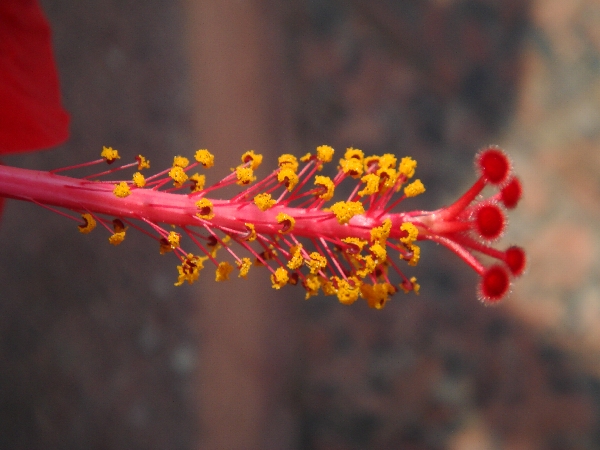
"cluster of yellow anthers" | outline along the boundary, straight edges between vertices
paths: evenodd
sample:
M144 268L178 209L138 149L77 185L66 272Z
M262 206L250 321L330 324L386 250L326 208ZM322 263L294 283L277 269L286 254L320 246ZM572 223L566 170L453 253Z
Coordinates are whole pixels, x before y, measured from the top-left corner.
M408 278L397 265L398 257L410 266L416 265L421 257L417 241L430 240L447 247L480 275L480 299L489 302L499 301L510 289L511 280L523 274L526 262L525 251L516 245L500 251L492 246L506 228L505 209L513 209L521 198L521 182L513 175L511 162L503 151L494 146L483 149L475 158L480 177L455 203L435 211L395 211L397 204L426 191L420 179L412 181L417 164L410 156L398 160L394 155L366 156L360 149L348 148L330 177L321 173L324 165L333 161L334 149L326 144L298 159L290 154L280 155L276 169L258 181L255 173L264 158L250 149L242 155L240 164L218 183L206 187L206 177L193 169L208 169L214 165L214 156L206 149L197 150L193 161L181 156L175 157L171 167L147 177L141 171L151 168L149 161L139 154L133 162L81 178L63 176L57 173L104 163L112 164L120 158L116 150L105 146L98 160L47 172L0 166L0 195L33 202L78 221L80 233L90 233L99 223L110 232L109 243L119 246L124 240L128 229L136 229L156 239L161 254L171 252L179 258L177 285L195 282L206 264L214 265L216 281L226 281L237 266L239 277L246 278L252 266L263 266L269 271L273 289L280 289L288 284L304 286L307 298L318 294L335 295L343 304L350 304L363 297L370 307L381 308L397 290L420 292L415 277ZM217 199L211 194L221 188L237 184L242 191L228 199ZM129 180L91 181L103 176L112 176L127 168L138 168ZM497 262L487 268L475 255L483 254ZM487 185L496 193L485 199L480 194ZM82 219L62 212L54 207L76 211ZM198 254L183 250L188 245L196 246ZM226 259L217 260L220 251L228 255Z
M215 280L227 281L236 264L240 277L246 278L252 265L265 266L271 273L272 288L279 289L288 284L300 284L306 289L306 299L322 291L326 295L336 295L341 303L350 304L363 297L371 307L382 308L397 288L388 274L390 266L401 276L400 290L420 292L415 278L407 278L388 254L391 248L410 265L416 265L419 259L418 228L410 222L388 212L402 199L420 194L426 190L420 180L407 184L414 174L417 163L408 156L399 160L392 154L366 157L361 150L349 148L339 162L337 173L332 177L317 174L333 159L334 148L324 145L298 159L290 154L280 155L277 169L257 183L254 172L262 162L262 155L249 151L242 155L240 165L233 169L231 174L213 186L205 187L205 176L197 173L189 175L190 170L198 166L209 168L214 165L214 156L206 149L197 150L192 165L186 157L176 156L171 168L147 178L140 173L151 165L142 155L137 157L137 170L130 181L116 182L113 186L114 197L125 200L140 190L164 194L189 186L191 192L183 197L194 205L194 214L185 221L169 222L168 217L161 221L181 228L180 232L164 230L157 222L142 215L136 216L158 233L160 254L174 251L179 258L177 285L196 282L207 261L216 265ZM229 184L244 186L245 190L229 200L213 200L206 195ZM126 227L120 217L113 222L113 232L109 240L114 245L120 244L125 236ZM352 181L347 198L327 205L344 180ZM84 234L94 229L98 217L86 211L79 229ZM199 255L183 250L181 241L184 234L202 251ZM120 157L115 149L105 147L101 155L108 164ZM225 248L234 261L217 261L217 251ZM235 242L250 255L239 257L231 245ZM159 190L171 182L168 189Z

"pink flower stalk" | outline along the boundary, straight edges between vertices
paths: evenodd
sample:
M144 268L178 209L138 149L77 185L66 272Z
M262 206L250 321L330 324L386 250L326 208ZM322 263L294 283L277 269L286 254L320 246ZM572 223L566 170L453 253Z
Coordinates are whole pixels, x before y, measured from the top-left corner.
M243 153L240 165L218 183L205 188L205 176L191 170L211 168L215 157L206 150L197 150L193 164L185 157L175 157L173 166L146 178L141 172L150 164L141 154L132 163L81 178L58 175L63 171L119 160L116 150L105 147L99 160L77 166L46 172L0 166L0 196L30 201L58 212L78 222L81 233L89 233L99 223L110 232L109 241L116 246L123 241L129 228L140 230L156 240L159 253L173 252L179 259L177 285L196 282L205 264L214 264L216 281L226 281L237 266L238 276L245 278L253 265L267 267L273 288L279 289L288 284L299 284L305 288L307 299L321 291L326 295L335 295L345 305L363 297L371 307L382 308L397 290L420 292L416 278L405 275L399 266L402 260L413 266L419 262L421 251L418 242L428 240L444 245L466 262L480 277L479 298L487 303L497 302L509 292L511 280L523 273L526 253L514 245L503 251L491 246L502 234L506 226L505 208L515 208L521 195L521 184L513 174L509 159L499 148L492 147L482 150L474 159L480 176L470 189L453 204L435 211L395 211L400 203L424 192L425 188L419 179L412 181L417 163L408 156L399 160L392 154L365 157L361 150L349 148L340 160L334 178L319 175L322 167L333 159L334 150L327 145L299 159L286 153L279 158L277 168L258 183L253 171L262 163L262 156L251 151ZM91 180L136 166L137 171L128 180L98 181ZM232 184L242 185L241 192L229 199L214 199L214 191ZM332 200L342 182L352 187L345 199ZM496 191L486 198L479 197L486 185ZM496 261L485 266L476 254ZM193 244L197 254L183 249ZM81 214L75 217L62 209Z

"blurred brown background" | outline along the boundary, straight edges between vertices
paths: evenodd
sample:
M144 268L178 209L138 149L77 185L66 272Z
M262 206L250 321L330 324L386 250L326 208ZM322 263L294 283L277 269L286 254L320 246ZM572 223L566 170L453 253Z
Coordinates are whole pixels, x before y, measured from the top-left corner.
M600 2L592 0L382 0L212 1L105 0L93 2L42 0L51 21L65 104L72 116L71 140L59 149L5 158L6 163L45 170L96 158L103 144L118 148L123 155L145 154L156 168L168 166L175 154L190 155L198 148L209 147L219 158L211 176L224 174L250 147L265 154L269 170L280 152L303 154L326 142L341 152L348 146L415 157L428 192L409 205L431 209L450 202L475 179L471 159L478 148L493 142L507 148L524 183L525 199L512 217L506 243L519 243L529 250L529 270L500 308L485 308L475 298L476 277L448 251L426 245L415 273L422 285L420 297L398 295L380 312L359 304L347 308L328 297L304 301L300 288L273 292L264 273L217 286L206 273L196 285L174 288L175 260L159 256L144 236L131 234L123 245L112 248L101 233L81 236L69 221L33 205L8 201L0 226L0 449L458 449L600 449L600 179Z

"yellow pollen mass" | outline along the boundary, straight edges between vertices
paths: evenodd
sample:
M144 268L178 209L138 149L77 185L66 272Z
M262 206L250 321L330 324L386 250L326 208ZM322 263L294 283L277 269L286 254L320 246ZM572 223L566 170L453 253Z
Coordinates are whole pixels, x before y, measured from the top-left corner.
M359 149L355 149L351 147L349 148L347 148L347 149L344 156L345 159L351 159L351 158L360 160L361 164L363 163L364 157L364 153L363 151Z
M394 286L388 283L377 283L373 285L368 284L364 283L366 284L362 284L360 288L362 297L366 300L369 307L377 309L382 309L390 298L390 295L396 292Z
M238 268L240 271L238 277L246 278L250 269L252 265L251 259L247 257L243 257L240 261L237 262Z
M181 166L173 166L169 172L169 176L173 179L175 187L180 187L188 178L187 174Z
M397 162L397 158L392 154L387 153L380 157L379 162L378 160L379 168L382 169L395 169L396 164Z
M321 277L317 275L312 274L308 274L305 278L303 285L306 290L305 300L310 298L310 297L318 295L319 288L321 287Z
M303 247L301 243L290 248L290 253L291 257L287 264L287 267L292 270L295 270L299 268L303 265L304 261L302 254L302 249Z
M311 259L306 261L306 265L309 267L311 274L316 274L320 271L326 268L327 264L327 260L324 256L317 252L313 252L309 255Z
M378 175L372 173L366 175L361 178L361 182L365 183L365 188L358 192L358 196L372 195L378 193L379 190L380 178Z
M279 170L277 175L278 181L286 186L287 190L291 192L297 184L299 180L298 176L295 171L288 167L284 167Z
M150 167L150 161L140 154L140 155L137 156L136 159L138 162L138 171L140 171L144 169L149 169Z
M237 185L247 185L253 182L256 178L253 173L252 168L239 166L235 169L237 180Z
M186 168L189 164L189 159L181 156L175 156L174 158L173 167L177 167Z
M411 244L410 249L412 253L412 255L408 263L411 266L415 266L418 264L420 257L420 248L419 246L415 244Z
M398 171L408 179L412 178L414 176L417 165L417 161L414 160L410 157L405 157L401 159Z
M370 247L370 250L373 254L379 263L382 263L386 261L387 257L387 252L385 248L381 244L377 243L376 243Z
M207 176L196 173L189 177L189 179L192 183L191 190L193 192L197 192L203 190L206 182L206 177Z
M211 153L206 149L200 149L196 151L195 156L196 161L203 165L205 168L209 168L214 166L214 160L215 158L213 154Z
M250 162L251 163L250 167L252 170L256 170L260 165L261 164L263 159L263 155L261 154L255 154L253 150L249 150L242 155L241 160L244 163Z
M333 158L333 154L335 151L333 148L328 145L319 145L317 148L317 157L320 161L325 163L330 162Z
M177 266L178 274L178 281L173 285L180 286L186 281L190 284L197 280L200 270L203 269L203 264L207 257L203 257L195 256L190 253L182 261L182 265Z
M124 241L126 232L124 231L119 231L121 232L116 232L111 235L108 240L109 240L109 243L115 246L119 245L120 244Z
M254 202L257 207L262 211L266 211L272 207L276 204L276 200L272 198L270 194L266 193L260 193L254 197Z
M301 162L306 162L310 161L313 157L313 156L310 152L308 153L307 153L303 156L300 159Z
M179 248L181 235L177 232L171 231L167 237L167 240L173 249L178 248Z
M101 153L101 157L105 159L105 161L109 164L113 163L116 159L121 159L117 150L112 148L113 147L107 147L103 146L103 149Z
M333 197L334 193L334 189L335 187L333 181L329 177L323 176L315 176L314 184L321 187L323 192L318 194L318 198L328 201Z
M371 242L373 243L378 242L380 245L385 246L385 243L389 236L391 229L392 224L391 219L387 218L383 222L381 226L373 228L370 233L371 235Z
M224 261L220 263L219 264L216 270L215 279L217 282L226 281L229 279L229 275L233 270L233 265L232 267L228 262Z
M341 201L332 205L329 210L334 213L337 219L340 224L345 224L349 222L352 217L365 213L364 207L361 202L357 201L353 202L351 201L347 202Z
M251 242L255 240L256 240L257 236L254 225L250 223L245 223L245 226L247 230L247 236L243 237L242 238L247 241Z
M96 226L96 221L91 214L87 213L85 213L81 216L84 221L84 224L78 226L79 231L83 234L87 234L91 232Z
M130 189L127 183L123 181L115 185L113 192L114 195L120 198L124 198L130 195L131 193Z
M364 259L363 261L365 266L361 269L356 271L357 277L358 275L361 279L373 273L377 267L377 263L373 258L371 255L367 255Z
M350 176L354 178L358 178L362 175L364 166L362 160L354 158L348 159L340 159L339 164L340 164L340 168L345 174Z
M380 168L376 173L380 178L380 186L386 190L391 188L395 186L396 182L398 179L398 175L397 171L393 168Z
M282 154L278 159L278 164L280 168L288 168L296 172L299 164L298 163L297 159L294 155L288 154Z
M408 185L404 188L404 194L408 197L413 197L421 194L425 192L425 188L422 182L418 179Z
M282 267L276 269L275 273L271 275L272 288L276 289L280 289L288 283L289 279L289 275L286 269Z
M211 220L214 216L213 205L211 201L205 198L203 198L195 203L196 206L200 211L195 214L202 219Z
M338 281L337 295L339 302L345 305L350 305L354 303L358 298L360 293L360 289L361 281L354 277L350 277L348 280L342 279Z
M135 172L133 175L133 183L137 186L135 187L141 188L145 186L146 182L145 177L139 172Z
M400 231L404 231L408 234L404 237L400 238L401 242L407 245L409 245L413 242L418 239L418 231L417 227L413 224L409 222L404 222L400 227Z
M281 233L284 234L288 233L292 231L295 225L295 219L289 215L284 213L279 213L276 217L276 219L278 223L283 225L282 229L278 231Z
M347 238L343 238L342 241L343 242L350 245L350 247L345 251L351 254L359 254L367 243L368 242L355 237L349 237Z

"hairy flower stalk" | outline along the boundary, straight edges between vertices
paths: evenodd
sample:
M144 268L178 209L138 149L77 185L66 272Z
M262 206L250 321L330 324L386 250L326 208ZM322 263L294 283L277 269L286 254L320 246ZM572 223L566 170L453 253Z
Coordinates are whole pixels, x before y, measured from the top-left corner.
M251 151L244 153L239 166L217 184L205 187L205 176L192 171L213 167L215 157L206 150L198 150L192 163L187 158L176 156L172 167L147 178L141 173L151 165L141 154L134 162L81 178L72 178L58 174L76 168L114 162L120 158L116 150L105 147L99 160L46 173L0 165L0 196L34 202L76 220L82 233L90 233L98 223L108 230L110 244L117 245L123 241L129 228L140 230L157 240L157 249L161 254L171 252L179 258L177 285L195 282L206 264L214 264L216 281L226 281L235 269L240 277L245 278L252 266L264 266L270 273L272 288L279 289L288 284L302 284L308 298L321 291L327 295L336 295L344 305L363 297L371 307L381 308L397 290L420 292L416 278L406 276L398 265L403 259L412 267L419 262L421 250L418 241L430 240L446 246L468 264L481 278L478 297L487 302L496 302L507 294L512 278L522 275L525 265L525 252L516 246L501 251L490 245L503 234L506 223L504 208L514 208L521 195L521 186L506 155L496 147L485 148L475 157L480 176L469 190L453 204L435 211L395 212L400 202L425 192L425 188L419 179L412 181L417 163L408 156L399 160L392 154L365 157L361 150L349 148L339 162L337 174L332 178L317 174L333 159L334 149L321 145L315 152L298 159L290 154L281 155L276 170L257 183L254 171L262 162L262 156ZM214 199L213 192L232 183L243 187L241 192L227 200ZM127 168L138 169L128 180L95 181L98 177L117 174ZM346 198L335 201L334 196L343 182L350 187ZM483 200L480 195L486 185L495 188L495 193ZM480 261L481 254L497 262L487 266ZM197 254L184 250L183 246L194 245ZM75 217L63 209L79 213Z

